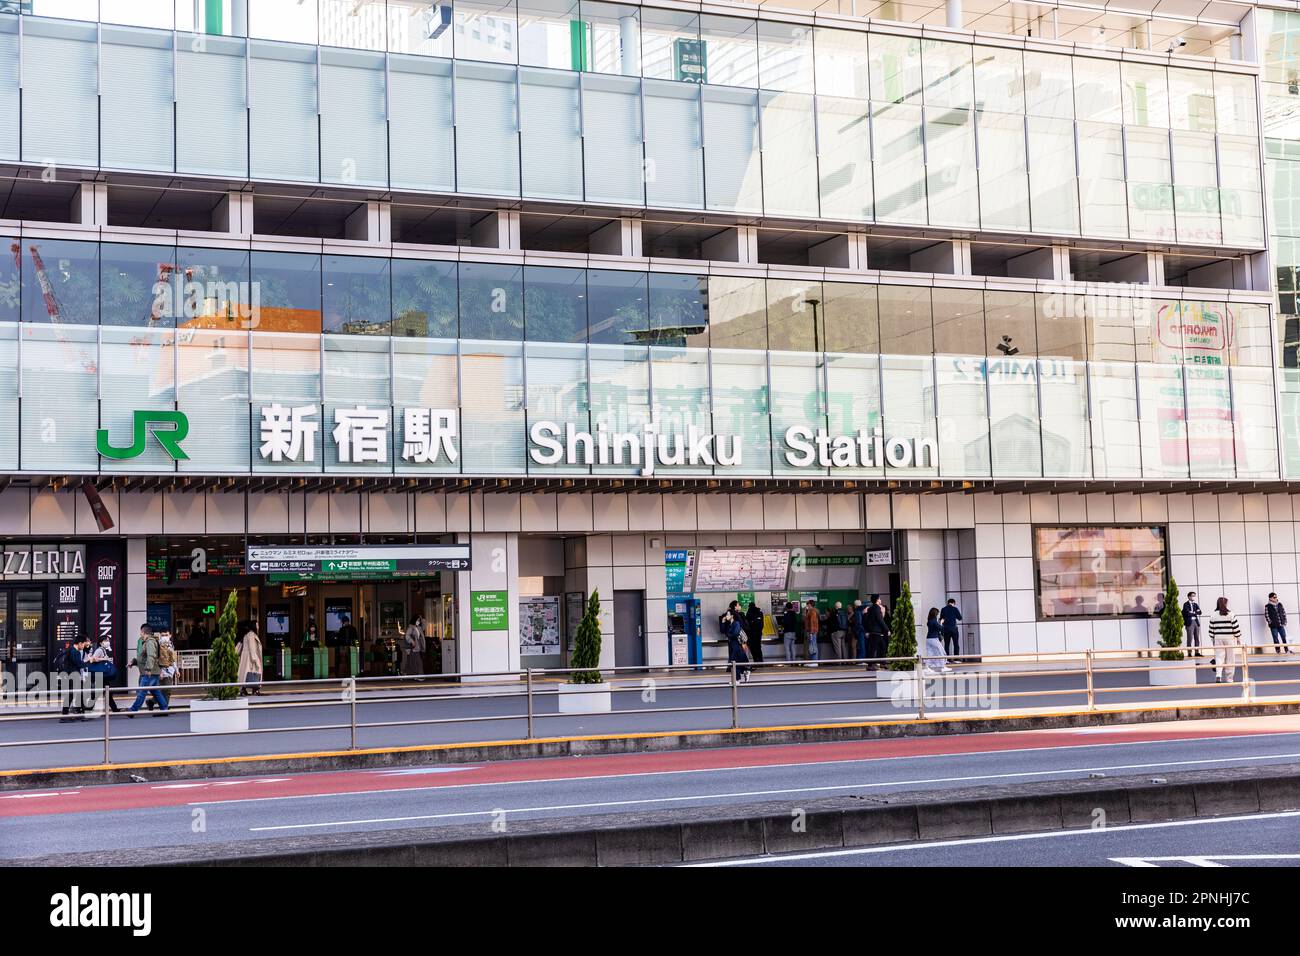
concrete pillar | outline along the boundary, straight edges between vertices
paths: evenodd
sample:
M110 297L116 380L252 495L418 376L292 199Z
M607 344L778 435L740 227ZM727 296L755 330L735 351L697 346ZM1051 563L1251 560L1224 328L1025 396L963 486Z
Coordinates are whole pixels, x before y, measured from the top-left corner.
M77 191L73 198L71 212L72 222L88 226L108 226L108 216L107 183L97 182L83 182L78 185Z
M522 248L520 224L520 214L515 211L502 210L488 214L474 224L471 229L470 244L477 247L507 250L518 250Z
M1237 42L1238 59L1250 62L1260 62L1260 23L1258 11L1255 7L1248 7L1240 23L1240 32L1234 38Z
M640 36L637 16L621 16L619 21L620 35L621 69L624 76L640 76Z
M866 236L858 233L848 235L834 236L808 249L808 265L815 266L862 271L868 269Z
M518 561L518 533L478 533L471 535L462 533L457 535L457 542L471 544L471 570L456 573L458 672L468 675L512 671L520 669ZM490 605L503 600L506 608L506 628L487 628L482 625L482 616L474 613L476 603ZM481 622L475 630L475 618Z
M363 241L379 245L391 245L391 204L386 202L365 202L345 220L345 238L349 240Z
M629 257L643 257L642 244L642 222L638 219L625 218L617 220L606 225L591 235L589 239L589 252L593 254Z
M134 657L136 641L141 626L147 622L147 551L145 538L131 538L126 541L126 626L125 641L127 662ZM131 667L129 683L138 684L138 670Z
M702 255L707 260L736 262L750 264L758 264L757 242L758 230L748 225L727 228L702 243Z
M949 28L958 29L963 29L963 13L961 0L946 0L946 24Z
M1072 270L1069 255L1069 247L1062 245L1052 246L1053 264L1053 278L1060 281L1072 281Z
M212 231L240 236L252 236L254 229L254 198L252 193L231 191L225 194L214 209L212 215Z

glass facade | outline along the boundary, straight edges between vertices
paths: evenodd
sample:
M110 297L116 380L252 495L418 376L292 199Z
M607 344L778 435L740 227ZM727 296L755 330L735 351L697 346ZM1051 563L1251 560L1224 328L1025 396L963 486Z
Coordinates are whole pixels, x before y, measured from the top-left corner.
M1039 527L1034 529L1034 552L1039 619L1130 616L1141 617L1159 614L1163 600L1167 563L1166 530L1163 526L1099 526L1091 527Z
M52 16L0 16L0 107L0 161L10 161L624 205L1250 248L1264 246L1255 77L1207 67L1193 69L579 0L462 0L451 3L257 0L243 25L223 3L105 4L102 27L58 17L72 8L36 4Z
M586 433L639 431L651 422L661 433L739 435L741 460L666 464L659 470L688 474L908 475L953 478L1277 478L1270 312L1265 305L1227 299L1155 299L827 281L432 260L7 238L0 275L0 471L356 472L473 474L639 472L631 461L540 465L529 458L531 424L542 421ZM151 443L149 455L121 462L97 456L95 431L105 428L113 445L127 442L136 410L181 410L205 438L190 458L174 463ZM936 454L887 468L880 455L800 458L800 440L875 434L935 443ZM382 462L340 460L331 437L340 412L359 408L383 411L391 444ZM409 408L454 413L457 457L403 458ZM311 455L262 455L266 421L276 412L306 414Z

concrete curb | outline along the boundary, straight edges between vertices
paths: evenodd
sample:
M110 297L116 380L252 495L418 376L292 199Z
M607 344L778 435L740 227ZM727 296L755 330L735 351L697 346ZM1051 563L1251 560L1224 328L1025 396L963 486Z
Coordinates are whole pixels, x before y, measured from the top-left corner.
M1300 809L1300 764L1171 773L1158 785L1148 776L1077 780L774 803L725 808L700 807L639 813L509 822L507 833L492 833L493 820L483 824L271 839L220 844L60 855L4 862L15 866L180 865L233 866L629 866L721 861L743 857L1034 832L1072 830L1133 823L1192 819Z
M491 742L434 744L409 747L97 765L75 767L0 771L0 792L137 782L140 776L152 783L222 777L389 768L572 756L584 756L816 742L830 742L1125 725L1183 720L1293 714L1300 712L1300 704L1233 703L1174 706L1147 709L955 718L937 718L726 730L682 731Z

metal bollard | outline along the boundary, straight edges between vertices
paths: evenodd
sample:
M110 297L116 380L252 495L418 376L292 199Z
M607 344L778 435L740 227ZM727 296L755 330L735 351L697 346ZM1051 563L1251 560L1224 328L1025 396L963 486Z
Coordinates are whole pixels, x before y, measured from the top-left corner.
M347 679L350 708L350 749L354 750L357 749L357 722L356 717L357 697L356 680L354 676Z
M923 659L918 655L915 660L914 665L914 672L916 680L916 700L918 712L918 718L925 719L925 683L923 671Z
M1087 702L1087 707L1090 712L1095 710L1095 700L1093 670L1093 649L1090 648L1085 651L1085 667Z
M1231 651L1234 655L1239 652L1241 654L1242 668L1242 700L1248 702L1252 700L1252 692L1250 676L1250 667L1249 662L1250 650L1249 646L1239 645Z
M103 763L106 765L111 762L110 751L110 718L111 708L109 704L107 695L108 691L108 685L105 681L104 688L104 705L103 709L104 713L104 740Z
M738 697L737 666L734 661L729 663L729 668L731 700L732 729L739 728Z
M532 739L534 736L534 709L532 668L527 668L525 672L526 678L527 722L527 739Z

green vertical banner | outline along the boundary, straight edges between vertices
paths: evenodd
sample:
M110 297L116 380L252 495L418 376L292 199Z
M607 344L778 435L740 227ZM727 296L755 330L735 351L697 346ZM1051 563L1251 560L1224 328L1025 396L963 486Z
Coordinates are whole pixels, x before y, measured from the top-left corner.
M578 72L584 72L589 70L589 60L587 39L588 35L587 22L580 20L571 20L570 25L571 55L571 69Z
M470 627L471 631L499 631L508 629L508 591L503 590L471 592L470 614L471 618Z
M204 0L204 32L211 35L224 35L223 10L223 0Z

